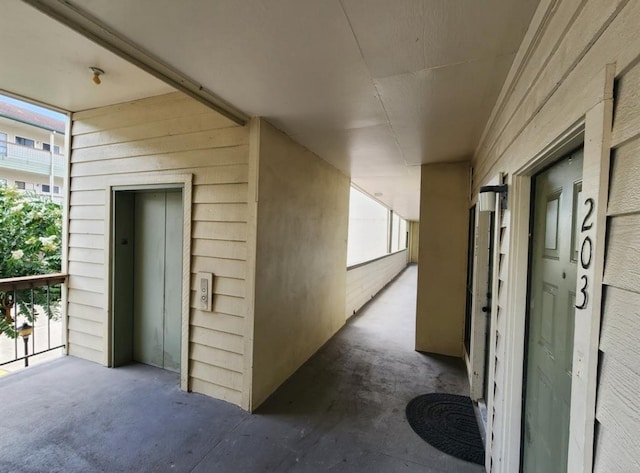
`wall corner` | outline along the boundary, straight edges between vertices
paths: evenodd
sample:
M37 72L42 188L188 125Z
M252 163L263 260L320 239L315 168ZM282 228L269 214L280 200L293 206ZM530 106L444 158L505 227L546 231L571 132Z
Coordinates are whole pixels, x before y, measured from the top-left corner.
M416 350L458 357L463 357L463 340L465 309L465 289L466 277L469 197L468 192L470 163L465 161L456 163L440 163L423 165L421 171L421 205L419 226L418 285L416 316Z
M247 125L249 129L249 158L248 189L247 238L247 267L245 305L244 349L243 386L242 402L241 407L251 413L255 405L253 401L253 369L254 363L253 356L254 334L255 298L255 286L257 243L258 188L259 174L260 138L262 119L254 116Z

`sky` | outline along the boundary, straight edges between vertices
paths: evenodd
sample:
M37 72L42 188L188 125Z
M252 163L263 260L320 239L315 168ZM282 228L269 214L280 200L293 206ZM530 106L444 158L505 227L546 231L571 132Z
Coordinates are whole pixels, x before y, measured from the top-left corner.
M66 121L66 115L55 111L26 102L20 100L5 96L0 93L0 102L3 102L22 107L27 109L59 120Z

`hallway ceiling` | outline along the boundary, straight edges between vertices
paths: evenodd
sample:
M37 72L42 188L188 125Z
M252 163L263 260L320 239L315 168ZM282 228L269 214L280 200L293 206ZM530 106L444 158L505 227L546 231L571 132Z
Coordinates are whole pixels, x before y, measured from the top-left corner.
M348 175L358 185L408 219L419 219L420 164L470 159L539 0L246 0L133 0L70 0L69 2L93 16L98 21L247 114L262 116ZM44 53L38 51L53 31L61 39L65 28L34 11L39 21L17 24L17 10L31 7L9 5L9 12L0 23L14 30L13 36L0 32L1 43L20 45L23 55L48 56L56 63L74 58L85 67L86 60L107 70L128 70L133 66L112 64L113 56L94 44L94 57L82 49L87 41L79 37L78 44L61 41ZM61 82L65 75L57 74L46 102L73 110L95 107L95 101ZM19 75L0 78L0 88L21 92ZM162 85L148 75L147 96L162 93ZM29 67L26 61L3 51L4 56L23 68ZM42 3L60 3L55 0L46 0Z
M19 1L2 1L0 19L0 90L20 95L69 111L76 111L172 92L172 88L80 35ZM96 65L107 71L99 88L92 81L92 74L88 67Z

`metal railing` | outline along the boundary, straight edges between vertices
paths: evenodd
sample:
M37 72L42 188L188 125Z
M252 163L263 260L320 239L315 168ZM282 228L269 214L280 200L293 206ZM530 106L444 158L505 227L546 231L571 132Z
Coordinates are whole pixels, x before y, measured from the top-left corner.
M66 274L50 274L44 275L0 279L0 367L24 359L24 366L28 366L31 357L65 347L62 330L61 286L66 280Z
M51 151L43 150L4 141L0 141L0 167L7 167L13 169L39 173L49 175L51 166ZM64 176L65 164L65 155L53 153L54 175L60 177Z

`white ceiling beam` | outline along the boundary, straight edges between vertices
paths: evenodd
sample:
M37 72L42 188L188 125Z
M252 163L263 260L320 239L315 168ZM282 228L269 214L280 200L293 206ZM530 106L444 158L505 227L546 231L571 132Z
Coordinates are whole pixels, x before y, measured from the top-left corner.
M249 119L247 115L219 97L200 84L181 73L111 29L95 18L66 0L24 0L22 1L66 26L162 81L210 107L239 125L245 125Z

